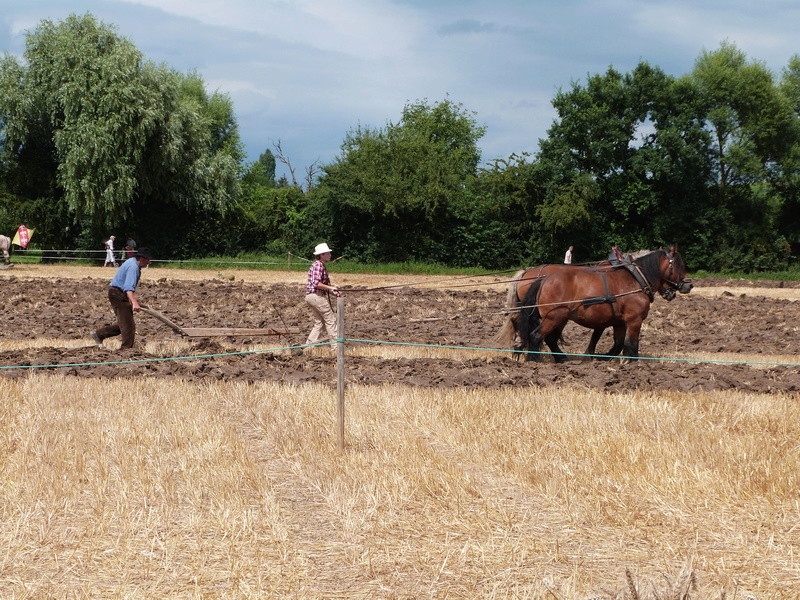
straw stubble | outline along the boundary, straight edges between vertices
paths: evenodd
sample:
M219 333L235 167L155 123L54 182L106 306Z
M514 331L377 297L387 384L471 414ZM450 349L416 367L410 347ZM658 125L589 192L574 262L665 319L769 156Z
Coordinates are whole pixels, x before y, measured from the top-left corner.
M336 451L334 389L312 385L166 382L148 379L82 379L39 374L24 380L0 380L1 544L0 597L107 598L445 598L577 598L636 589L642 598L688 578L711 598L740 589L775 598L798 594L798 475L800 412L796 396L737 394L606 394L574 389L437 390L398 386L353 386L348 389L347 452Z

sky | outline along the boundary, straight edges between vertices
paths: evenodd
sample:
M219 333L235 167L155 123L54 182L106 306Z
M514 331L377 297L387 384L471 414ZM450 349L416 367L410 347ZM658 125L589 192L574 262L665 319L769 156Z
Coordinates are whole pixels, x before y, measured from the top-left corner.
M545 0L0 0L0 51L22 57L26 35L44 18L56 22L71 14L91 13L134 43L147 58L182 72L198 71L210 92L224 92L232 99L247 158L250 162L278 142L300 178L308 166L329 164L338 158L345 135L359 126L377 128L399 121L404 105L423 99L432 104L448 99L471 111L487 131L479 143L484 162L522 152L535 153L556 115L550 102L558 91L611 67L626 73L643 60L676 77L690 72L700 53L717 49L722 41L732 42L751 59L761 61L777 76L800 49L797 32L800 21L800 2L777 0ZM287 174L281 164L277 174Z

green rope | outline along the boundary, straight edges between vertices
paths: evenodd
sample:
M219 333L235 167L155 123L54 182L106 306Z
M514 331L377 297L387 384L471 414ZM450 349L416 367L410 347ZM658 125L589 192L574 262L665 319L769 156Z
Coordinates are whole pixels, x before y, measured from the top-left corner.
M539 351L529 351L493 348L386 341L354 338L335 338L334 343L356 342L361 343L429 348L434 349L446 349L495 352L534 355L544 355L553 354L568 357L615 358L627 358L632 360L720 364L798 367L800 363L769 361L742 361L717 359L672 358L662 357L622 357L615 355L590 355L579 353L554 353ZM16 369L56 368L71 367L86 367L108 365L134 364L186 360L192 360L231 356L254 354L325 346L329 346L330 342L278 347L265 349L183 356L137 359L117 361L39 365L18 365L0 366L1 370Z
M490 348L427 344L418 343L396 342L362 339L336 339L337 343L346 341L353 342L370 343L384 345L399 345L432 348L485 351L538 355L553 355L573 357L612 358L627 358L631 360L644 360L677 362L714 363L753 365L796 366L800 366L800 363L766 362L744 361L713 359L674 358L660 357L621 357L617 355L604 355L598 354L590 355L579 353L554 353L539 351L530 351Z
M173 357L168 357L136 359L117 361L94 362L84 363L67 363L43 365L20 365L0 366L0 369L27 369L46 368L69 367L79 367L130 364L173 361L199 359L252 354L297 349L330 345L330 342L322 343L293 346L279 347L266 349L207 354L201 355L192 355Z

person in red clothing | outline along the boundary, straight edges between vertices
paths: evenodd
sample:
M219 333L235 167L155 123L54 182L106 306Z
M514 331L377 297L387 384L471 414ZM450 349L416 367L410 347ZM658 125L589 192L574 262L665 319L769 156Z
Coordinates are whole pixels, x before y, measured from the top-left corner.
M622 254L619 251L616 244L612 244L611 250L608 257L609 262L613 265L622 264L623 260Z
M316 246L314 251L315 259L309 269L307 277L305 301L310 307L314 320L314 325L306 341L306 345L315 344L327 338L332 345L336 339L337 331L336 315L332 308L329 295L339 297L341 293L336 286L331 284L329 275L325 264L331 260L332 252L326 243L321 243Z

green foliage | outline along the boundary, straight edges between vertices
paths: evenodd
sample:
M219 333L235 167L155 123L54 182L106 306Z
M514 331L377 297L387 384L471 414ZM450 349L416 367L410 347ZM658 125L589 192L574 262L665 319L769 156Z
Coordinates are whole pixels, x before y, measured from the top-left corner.
M242 181L243 186L276 187L275 175L276 167L276 160L272 152L267 148L265 152L260 155L258 160L251 164L245 171Z
M130 234L162 257L234 254L243 251L307 255L314 244L324 240L350 259L367 262L420 262L496 269L561 260L565 247L573 245L577 262L604 259L612 241L627 251L678 242L691 268L759 270L796 266L800 235L800 56L792 57L778 81L767 68L727 42L699 56L691 73L677 79L644 62L626 74L611 68L556 93L553 102L557 115L535 157L516 154L481 165L478 144L485 132L473 113L451 100L408 102L397 121L380 128L357 126L345 135L338 158L324 168L318 185L307 190L275 178L276 158L269 149L246 168L232 104L227 95L208 92L198 73L181 74L146 60L131 43L90 15L72 16L59 23L44 21L27 37L24 63L9 55L0 60L0 227L11 233L21 221L37 229L37 242L49 246L97 246L109 233Z
M446 100L433 105L421 101L405 106L399 123L389 123L385 129L375 130L359 126L347 135L342 146L342 154L333 164L326 167L315 192L318 218L331 224L330 238L352 258L368 260L421 259L450 258L449 226L453 211L468 199L466 188L475 176L480 156L477 145L485 130L464 107Z
M568 242L596 257L604 256L613 240L628 251L678 241L692 264L722 268L731 264L777 264L787 260L788 253L777 251L776 239L791 240L791 235L781 235L778 222L798 183L791 175L797 171L792 162L797 146L797 119L790 108L797 105L760 63L748 63L742 53L728 43L716 51L702 54L692 75L675 79L643 62L627 75L609 69L605 74L590 76L585 85L574 83L569 91L559 93L553 101L559 115L542 144L537 166L544 172L544 200L535 213L552 237L551 254ZM796 78L792 72L785 77L784 89L796 90Z
M145 61L139 51L128 41L90 15L72 16L57 24L45 19L27 38L24 65L7 56L0 65L0 110L5 124L4 148L9 161L10 191L20 196L47 202L59 218L59 228L48 222L34 223L42 238L54 244L65 227L77 229L89 228L97 240L115 228L135 228L151 247L158 248L162 240L154 239L150 221L166 218L185 218L203 211L222 214L234 203L239 194L238 167L242 154L231 102L225 95L206 93L201 79L195 74L183 75ZM171 251L166 242L160 250ZM172 240L182 235L173 231Z
M255 250L260 249L276 252L282 252L288 249L284 239L289 229L295 226L296 222L302 218L302 212L306 204L306 196L300 188L292 186L277 188L259 186L252 188L243 201L244 215L248 222L247 228L248 232L247 239L243 241L243 248Z

